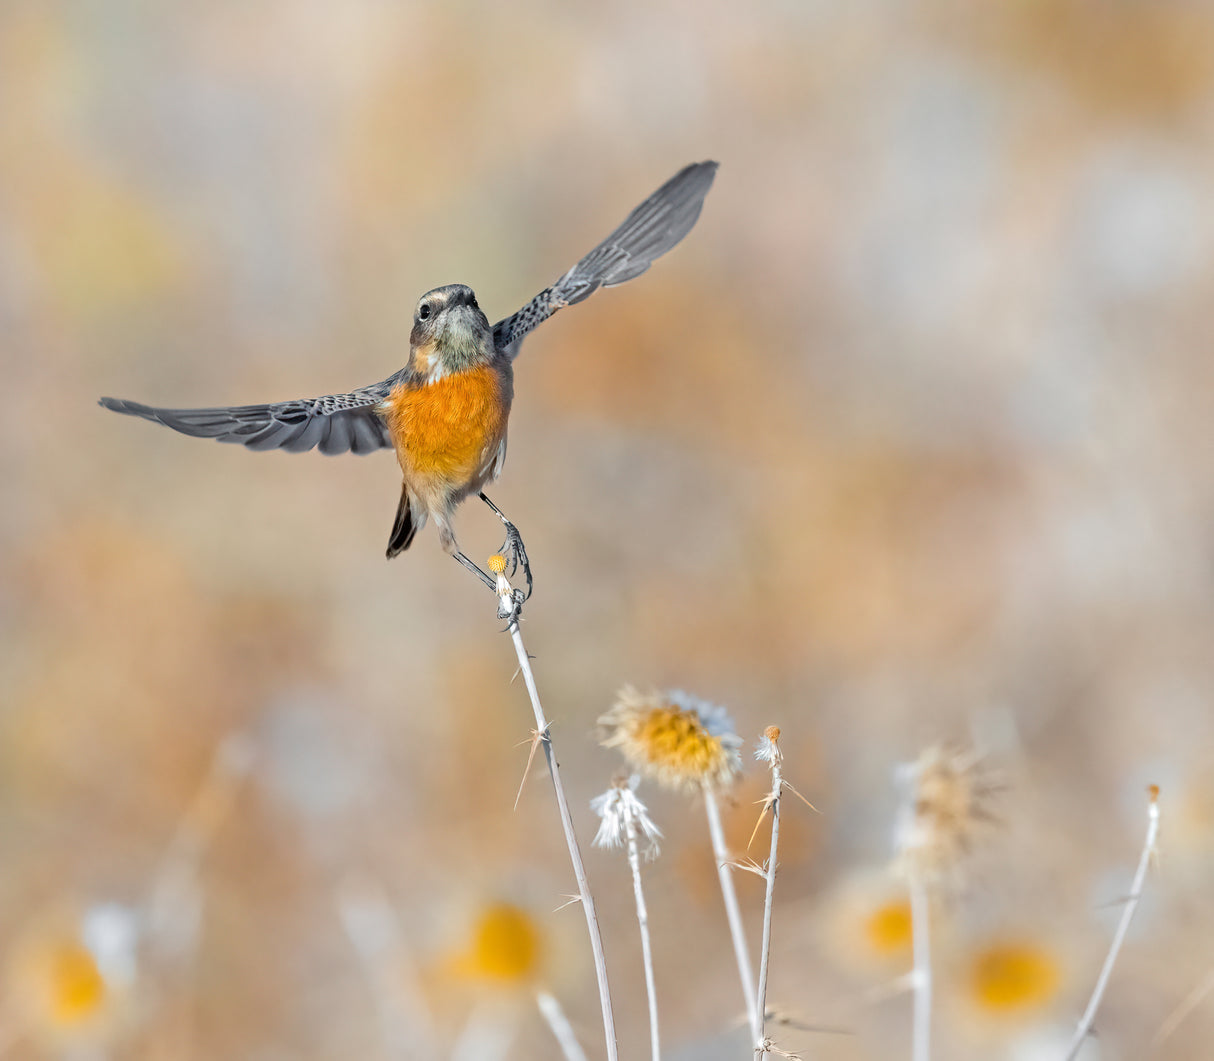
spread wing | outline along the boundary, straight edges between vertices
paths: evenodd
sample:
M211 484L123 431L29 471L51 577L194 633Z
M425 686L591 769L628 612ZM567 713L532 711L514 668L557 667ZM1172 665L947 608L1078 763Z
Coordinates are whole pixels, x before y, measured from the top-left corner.
M653 261L677 245L694 226L715 176L718 163L708 161L688 165L634 209L617 229L551 286L539 294L517 312L494 326L495 343L513 360L517 355L522 338L559 309L583 300L600 287L613 286L634 278L647 270Z
M270 404L198 409L171 409L152 407L123 399L101 398L99 404L108 409L162 424L184 434L244 445L253 450L283 449L290 452L302 452L318 447L322 453L333 455L348 452L363 454L392 445L386 425L377 412L377 407L388 395L398 378L394 376L383 382L348 393Z

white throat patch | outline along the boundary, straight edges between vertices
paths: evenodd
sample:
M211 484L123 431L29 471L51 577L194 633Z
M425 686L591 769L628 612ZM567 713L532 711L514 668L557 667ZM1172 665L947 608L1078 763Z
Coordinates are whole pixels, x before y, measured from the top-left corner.
M444 378L450 374L448 367L444 364L441 358L436 357L432 358L425 377L425 384L433 384Z

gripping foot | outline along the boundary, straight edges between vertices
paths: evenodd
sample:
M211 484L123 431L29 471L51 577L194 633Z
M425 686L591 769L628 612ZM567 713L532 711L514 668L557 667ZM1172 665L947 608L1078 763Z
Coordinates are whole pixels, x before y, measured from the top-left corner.
M527 583L527 589L522 599L527 601L533 592L533 579L525 546L517 528L483 492L478 495L491 509L503 523L506 533L506 537L499 551L509 561L511 577L521 566Z

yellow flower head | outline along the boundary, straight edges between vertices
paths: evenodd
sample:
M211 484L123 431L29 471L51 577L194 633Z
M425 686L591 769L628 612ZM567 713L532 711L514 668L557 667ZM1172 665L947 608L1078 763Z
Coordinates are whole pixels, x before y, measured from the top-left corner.
M599 719L600 741L604 747L618 748L635 771L652 777L664 786L674 789L697 789L703 785L725 787L735 779L741 768L739 750L742 744L725 709L680 691L640 693L627 685L617 695L617 702Z
M917 761L901 769L907 788L896 831L896 847L904 868L930 882L939 883L955 876L965 855L969 853L981 832L996 820L991 809L992 798L1000 788L977 753L956 748L937 745L926 749Z
M44 952L42 968L45 1012L51 1023L64 1028L76 1028L88 1023L104 1011L109 995L109 989L92 953L78 940L64 939Z
M529 983L536 979L541 966L543 946L539 926L525 910L507 903L494 903L485 908L476 921L468 949L458 964L460 971L472 978L494 982L503 986Z
M912 925L909 898L904 883L887 871L853 873L844 878L829 894L820 909L819 922L824 951L841 967L860 976L883 978L898 974L910 968L912 953Z
M891 898L867 913L864 923L866 941L874 954L893 957L909 954L913 940L912 914L908 898Z
M1044 1007L1055 997L1061 978L1060 965L1056 955L1042 945L1032 942L1009 942L989 945L975 953L970 962L966 980L970 999L977 1009L988 1016L1001 1017L1023 1016Z
M130 984L134 973L133 961L134 929L128 913L120 908L97 906L80 918L53 917L37 921L12 951L8 969L9 988L18 1005L27 1032L37 1041L60 1044L109 1041L127 1016Z

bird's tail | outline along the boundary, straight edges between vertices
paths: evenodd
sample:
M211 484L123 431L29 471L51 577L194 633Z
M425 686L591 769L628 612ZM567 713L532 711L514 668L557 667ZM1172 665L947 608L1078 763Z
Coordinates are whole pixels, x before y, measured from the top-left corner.
M424 514L419 517L414 514L411 507L407 486L402 485L401 497L386 552L387 558L392 559L410 546L417 532L425 522Z

